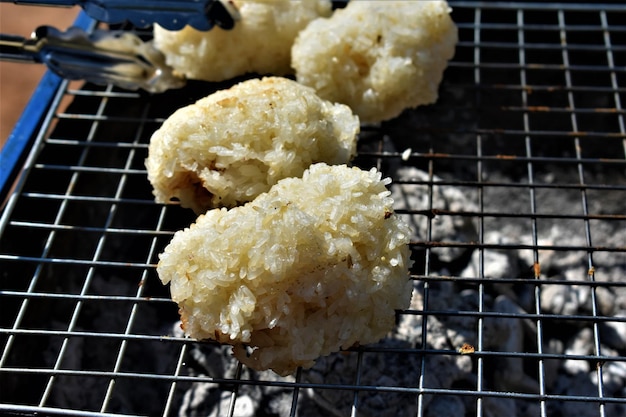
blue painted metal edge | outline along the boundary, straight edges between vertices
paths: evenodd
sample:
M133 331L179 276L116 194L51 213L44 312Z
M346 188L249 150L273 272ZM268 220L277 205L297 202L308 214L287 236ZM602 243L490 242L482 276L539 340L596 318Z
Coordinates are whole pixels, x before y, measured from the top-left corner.
M46 71L21 115L3 147L0 151L0 205L7 197L22 164L31 148L51 103L63 79L50 71ZM95 22L81 10L72 25L87 30Z

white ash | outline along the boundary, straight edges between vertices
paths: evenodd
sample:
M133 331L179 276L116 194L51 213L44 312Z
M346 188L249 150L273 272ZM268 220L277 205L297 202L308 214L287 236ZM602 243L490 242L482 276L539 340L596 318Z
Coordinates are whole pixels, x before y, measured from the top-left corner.
M626 311L619 311L614 317L625 321L610 321L604 322L600 328L600 336L602 341L609 346L620 351L626 351Z
M459 274L463 277L475 277L482 276L486 278L507 278L519 276L519 266L517 260L518 255L515 250L505 249L487 249L481 252L479 251L474 251L469 265ZM483 243L493 245L510 245L514 243L513 240L502 234L497 231L486 232L483 238Z
M398 180L391 185L391 196L394 200L394 210L425 211L429 213L433 210L442 210L458 212L478 210L475 202L458 188L453 186L435 185L442 180L436 176L430 177L428 173L413 167L399 167L396 173ZM464 242L475 241L478 235L471 217L457 216L436 216L430 221L429 216L422 214L407 214L403 216L409 223L414 231L413 239L419 241L450 242ZM453 262L466 252L466 248L450 247L433 248L433 252L443 264ZM429 234L429 222L431 230ZM432 181L433 185L429 185Z
M420 363L419 356L414 354L381 352L363 352L360 374L360 385L387 387L417 387ZM358 394L358 407L360 415L371 417L382 416L415 415L417 410L414 394L402 394L377 391L371 392L363 391ZM302 375L307 382L317 383L344 384L354 384L357 376L358 357L356 353L346 353L323 358L316 366ZM354 401L354 392L349 390L325 389L314 389L309 391L309 395L318 406L329 414L335 416L342 416L349 415ZM383 349L406 349L410 347L408 343L388 338L376 344L375 347Z
M200 415L214 417L227 414L230 406L233 392L236 388L237 392L234 406L242 413L234 415L252 416L259 415L289 415L288 411L291 407L292 397L292 390L269 385L264 386L248 384L237 385L225 383L215 383L203 381L191 383L183 392L177 415L182 416L196 416ZM242 380L249 379L254 380L295 382L295 378L291 376L281 378L271 371L254 372L243 366L238 376L239 365L232 355L232 350L230 346L221 346L214 343L194 343L189 345L188 359L186 363L187 373L192 376L216 378L222 380L232 380L238 377ZM185 337L180 327L179 321L172 328L172 335L178 337Z

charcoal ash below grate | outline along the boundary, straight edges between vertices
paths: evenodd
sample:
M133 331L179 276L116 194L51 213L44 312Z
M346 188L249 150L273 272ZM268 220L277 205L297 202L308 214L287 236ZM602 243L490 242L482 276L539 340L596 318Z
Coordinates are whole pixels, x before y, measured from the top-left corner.
M354 403L354 390L332 390L332 384L353 385L359 372L362 385L418 388L423 365L423 388L445 390L446 395L424 394L420 400L426 416L476 415L475 396L453 396L455 389L477 390L477 360L470 355L457 355L457 349L465 343L477 347L478 318L457 313L479 311L480 291L476 278L482 277L484 312L509 315L504 318L486 317L482 323L483 350L499 352L537 352L537 321L524 316L536 314L534 302L536 284L540 284L541 314L557 314L557 319L543 320L543 352L558 358L545 361L545 383L548 394L597 397L597 372L592 359L566 359L564 355L594 356L592 290L600 315L617 318L626 316L626 289L622 283L626 270L624 253L594 251L595 279L605 285L594 287L588 284L588 251L549 248L565 245L584 248L587 244L580 221L580 190L565 194L558 189L536 189L543 212L572 214L575 219L564 221L557 217L540 219L536 242L544 247L537 252L542 267L539 281L533 279L533 250L517 248L534 246L529 216L490 218L482 212L515 213L529 208L520 208L520 195L529 191L523 187L485 187L482 211L479 202L476 183L465 186L454 185L458 169L444 162L434 175L410 165L414 160L385 159L385 174L395 179L390 188L400 215L412 223L415 233L413 242L448 242L448 246L414 246L412 257L417 260L413 274L429 276L427 280L416 280L411 311L400 315L397 331L376 345L364 349L361 367L357 368L357 352L339 353L321 359L313 369L302 372L301 382L326 386L301 389L296 406L300 416L347 415ZM237 385L235 408L242 415L291 415L294 389L262 384L278 380L271 372L256 373L243 368L240 384L217 384L204 381L178 383L172 406L179 415L225 415ZM539 380L537 358L508 355L484 358L484 390L538 394ZM158 414L170 386L119 380L107 409L114 412L134 414L140 410ZM227 347L190 343L182 374L193 377L233 378L238 367ZM90 409L101 400L108 381L59 376L48 401L49 405L74 409ZM414 415L419 406L417 395L361 390L356 397L359 412L365 415ZM69 343L64 366L70 369L108 369L120 341L91 341ZM126 371L169 373L179 349L174 343L151 343L149 354L138 346L125 351ZM174 305L146 304L132 328L132 333L180 336ZM117 308L104 303L84 309L77 331L84 329L123 331L130 307ZM539 414L537 400L485 396L483 415L531 416ZM95 274L88 291L95 294L135 294L139 280L135 275ZM624 320L598 321L602 355L610 357L625 355ZM603 386L607 397L624 398L626 381L623 362L609 361L603 365ZM618 221L593 220L594 237L607 247L622 247L626 233ZM596 417L598 404L592 403L581 405L579 401L549 401L546 408L557 415L577 414ZM125 259L140 246L133 238L111 235L103 259ZM69 294L78 294L84 270L68 267L60 281L58 271L46 282ZM78 235L76 241L65 241L53 255L61 258L90 256L90 235ZM89 213L72 212L67 215L86 224L99 224L110 205L90 207ZM480 178L486 182L514 183L520 176L493 169ZM566 170L536 177L548 181L575 184L579 177ZM181 208L170 208L174 224L167 226L173 230L193 221L193 216ZM125 227L144 229L143 219L151 217L155 207L144 207L131 221L125 219ZM383 142L383 151L401 153L407 146L406 140L392 135ZM604 200L600 211L591 200L591 212L620 213L622 202L618 199ZM153 273L149 278L149 295L166 298L168 293ZM59 350L59 341L51 338L43 361L51 367ZM38 323L45 328L63 328L70 311L56 311L55 323ZM608 403L605 407L608 417L624 414L623 404ZM131 389L141 394L140 405L122 393ZM110 165L115 155L99 153L100 165ZM479 241L480 222L489 225L480 245L466 244ZM466 136L457 136L446 147L463 146ZM430 251L430 270L424 271L425 247ZM135 195L149 195L143 182ZM590 320L568 320L568 316L586 316ZM102 194L110 193L102 183L98 188ZM588 183L601 183L589 174ZM467 280L445 279L456 275ZM426 323L426 341L421 337ZM409 352L402 355L385 350ZM280 382L296 382L291 377ZM362 157L362 168L369 168ZM423 302L427 290L428 304ZM159 244L167 244L165 236Z
M626 316L626 287L618 284L626 273L624 254L599 251L593 254L597 280L606 284L597 288L581 283L588 279L588 252L550 249L537 251L541 264L541 280L529 281L533 276L533 251L515 247L534 244L527 217L487 219L484 215L454 215L454 213L481 213L476 186L454 186L453 175L442 168L435 176L401 161L391 161L384 172L396 180L390 187L398 212L414 226L413 242L449 242L446 248L431 247L431 262L427 281L416 280L412 311L400 315L396 333L364 351L359 371L362 385L418 388L423 365L424 376L423 387L436 390L477 389L477 362L471 355L458 355L456 350L466 342L476 347L478 318L457 313L478 311L480 294L475 278L484 276L484 311L510 315L506 318L486 317L483 321L483 349L498 352L537 352L537 322L523 317L534 314L535 285L557 280L559 284L541 286L541 313L559 315L556 320L544 321L543 352L553 355L594 355L592 320L567 320L567 316L591 316L591 291L595 291L599 313L608 317ZM357 376L357 351L323 357L313 369L302 372L302 382L332 387L302 389L297 400L298 415L348 415L355 398L353 390L333 390L332 384L353 385ZM243 415L290 415L294 396L293 388L277 388L262 382L278 380L271 372L257 373L244 368L237 389L235 407ZM485 360L485 390L538 394L537 359L506 355ZM552 359L545 362L545 383L549 394L597 396L597 373L591 360ZM235 385L202 382L179 383L172 407L181 415L222 415L229 408ZM234 378L237 367L228 347L190 343L183 374L200 377ZM92 378L60 377L49 399L51 405L74 409L90 408L102 395L106 382L94 383ZM415 394L359 391L356 399L362 415L414 415L419 403ZM174 308L148 304L132 329L134 333L181 336ZM131 414L153 403L156 414L169 387L134 384L132 380L116 383L118 392L130 387L141 392L141 406L121 396L112 397L108 410ZM421 401L427 416L476 415L476 399L472 396L424 395ZM537 234L537 243L549 248L558 245L587 246L584 234L557 218L543 220ZM105 344L71 343L67 355L75 360L64 365L76 369L105 369L111 364L109 340ZM178 349L170 344L160 344L149 356L141 349L128 349L123 360L138 372L149 369L167 373ZM128 308L111 308L105 303L86 309L80 320L89 329L123 328L128 318ZM537 416L538 401L486 396L484 415ZM603 356L625 355L624 321L603 321L598 323ZM135 294L137 279L96 274L89 289L96 294ZM520 188L499 187L486 192L492 212L511 213L519 212ZM623 397L626 377L621 361L604 363L605 396ZM549 190L539 190L543 211L556 213L564 209L576 214L580 201L579 193L568 194L569 200L552 197ZM593 225L607 247L618 247L626 238L619 222L598 220ZM132 239L111 237L105 259L123 259L135 246ZM548 408L558 414L575 410L583 415L597 416L597 403L581 407L579 402L549 402ZM480 222L493 221L481 241L490 248L467 246L467 242L478 242ZM149 294L167 298L167 291L152 274ZM491 171L485 181L513 182L506 172ZM179 226L194 220L185 210L173 207ZM616 199L602 205L605 213L619 213L621 202ZM391 153L403 150L404 142L387 141L384 148ZM622 404L606 404L607 415L620 415L624 410ZM65 281L80 282L80 271L70 269ZM47 362L52 364L59 345L51 342ZM86 214L100 220L107 205ZM412 258L423 259L426 249L415 247ZM418 262L413 271L418 276L425 273L425 264ZM60 247L68 249L86 246L81 235L80 245L69 243ZM560 181L574 184L578 178L559 176ZM143 228L142 216L136 218L133 228ZM455 274L469 281L444 279ZM428 282L428 304L424 304L425 284ZM409 354L391 354L384 349L405 351ZM80 287L65 288L68 293L79 293ZM57 256L66 257L70 254L58 251ZM426 340L421 339L426 322ZM292 377L280 381L295 382ZM87 389L93 396L82 394Z
M425 362L423 386L432 389L476 388L476 363L469 356L453 354L465 343L474 345L478 339L477 317L454 315L427 315L427 340L422 340L423 315L406 313L400 315L397 332L370 348L375 351L389 349L411 352L403 354L364 352L359 375L361 384L368 386L418 387L423 349L438 349L441 354L429 356ZM525 280L517 286L501 283L489 284L489 279L509 279L534 273L532 260L521 250L510 250L483 254L486 293L484 299L486 313L502 313L508 317L487 317L483 323L483 349L498 352L536 352L537 323L524 317L534 314L532 299L536 285L553 279L582 281L586 276L587 253L563 256L557 252L539 255L551 276L543 276L536 282ZM623 286L604 286L593 289L588 285L541 285L542 313L560 316L556 321L545 324L542 352L559 357L564 355L593 356L592 320L571 322L566 316L591 316L590 292L594 291L600 309L608 316L623 316L623 304L626 300ZM546 360L544 377L547 391L560 396L597 396L597 372L590 360L558 359ZM424 283L416 281L411 310L417 312L429 311L476 312L480 303L477 286L442 280L429 283L429 305L424 305ZM538 394L537 359L513 356L490 359L485 380L492 381L482 389ZM335 354L320 359L316 365L302 374L303 381L320 384L352 385L357 377L356 359L353 352ZM366 393L358 394L358 410L365 415L412 416L417 412L416 394ZM302 403L301 416L312 406L332 415L348 415L354 402L354 392L334 389L307 389ZM445 396L425 396L423 404L429 415L448 416L475 414L475 398L462 396L450 402ZM525 400L488 396L485 400L485 415L531 416L539 413L539 405ZM604 356L623 355L626 339L625 322L609 321L599 324ZM605 395L619 397L624 394L626 376L622 362L609 362L604 365ZM445 193L434 186L433 206L448 209L462 206L473 210L476 204L461 190L448 187ZM269 391L262 394L274 408L266 409L259 400L246 403L262 415L274 415L276 409L289 410L293 396ZM466 242L467 234L459 234L459 230L476 232L474 227L462 222L441 222L440 239L451 242ZM428 210L429 202L423 198L424 185L412 186L403 185L401 194L413 211ZM618 258L608 257L597 277L609 282L619 282L626 272L625 264ZM585 416L597 416L597 404L580 405L576 402L550 403L549 409L558 413L577 411ZM567 239L570 243L583 245L568 230L555 225L539 236L539 241L548 244L557 236ZM523 242L524 237L505 230L488 234L484 243ZM479 276L479 252L474 250L461 274L468 278ZM219 402L212 402L207 394L202 401L194 388L194 402L205 408L201 411L223 409L226 396ZM410 178L425 181L429 176L424 172L410 168L401 170L402 183ZM609 223L605 225L614 243L624 240L624 231ZM607 404L606 415L619 415L625 410L621 404ZM223 366L233 366L232 357L222 351ZM193 415L199 410L187 403L183 415ZM447 253L447 261L456 261L462 257L460 253ZM425 228L417 226L415 240L423 239ZM256 395L245 394L246 401L258 397L258 386ZM449 274L445 268L438 273ZM197 362L209 362L208 358Z

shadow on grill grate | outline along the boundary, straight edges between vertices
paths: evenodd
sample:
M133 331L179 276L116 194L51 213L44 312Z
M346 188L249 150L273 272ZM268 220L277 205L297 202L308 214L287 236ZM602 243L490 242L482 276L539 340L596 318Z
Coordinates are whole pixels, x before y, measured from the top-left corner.
M0 411L17 413L82 414L89 412L156 415L319 416L475 416L617 416L626 414L626 143L624 99L626 88L626 11L616 6L481 3L451 2L460 40L455 58L446 71L437 104L407 112L391 122L362 128L355 166L379 168L394 180L391 187L397 210L416 230L412 240L414 295L410 310L399 312L397 329L381 342L325 357L314 368L283 379L270 372L255 373L238 364L222 346L185 340L178 326L178 311L154 272L157 256L175 232L196 220L190 210L154 204L143 164L152 132L175 110L228 84L189 83L188 87L156 96L88 85L59 92L72 100L66 109L56 109L25 166L24 181L6 205L1 222Z

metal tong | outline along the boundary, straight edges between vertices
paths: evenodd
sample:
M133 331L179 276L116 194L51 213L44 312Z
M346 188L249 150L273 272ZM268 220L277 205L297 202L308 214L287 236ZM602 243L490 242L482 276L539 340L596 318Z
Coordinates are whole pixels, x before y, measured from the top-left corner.
M187 24L200 31L210 30L216 25L224 29L231 29L239 18L237 10L232 1L222 0L12 0L16 4L71 7L78 5L91 17L95 20L111 24L129 22L139 28L144 28L156 23L169 30L180 30Z
M140 88L152 93L157 93L184 86L186 81L183 76L174 72L165 62L164 55L154 47L151 41L144 41L136 34L126 31L97 30L89 34L75 26L64 32L49 26L41 26L34 31L30 38L8 35L0 35L0 59L19 62L45 63L51 71L66 79L81 79L98 84L113 84L126 89L135 90ZM216 26L230 30L240 17L232 2L221 0L47 0L21 0L14 3L66 6L80 5L90 17L110 24L128 21L141 29L156 23L170 30L179 30L187 24L199 30L209 30Z

